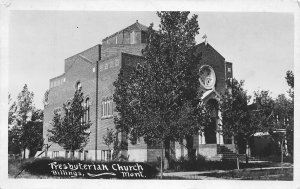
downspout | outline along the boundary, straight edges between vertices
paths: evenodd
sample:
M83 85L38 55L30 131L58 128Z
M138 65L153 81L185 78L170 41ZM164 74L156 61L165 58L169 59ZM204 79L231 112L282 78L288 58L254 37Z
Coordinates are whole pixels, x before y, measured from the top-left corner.
M97 147L98 130L98 88L99 72L99 62L101 59L101 47L99 44L99 49L98 53L99 59L100 60L96 61L96 117L95 115L96 119L95 132L95 161L97 161L97 149L98 145Z

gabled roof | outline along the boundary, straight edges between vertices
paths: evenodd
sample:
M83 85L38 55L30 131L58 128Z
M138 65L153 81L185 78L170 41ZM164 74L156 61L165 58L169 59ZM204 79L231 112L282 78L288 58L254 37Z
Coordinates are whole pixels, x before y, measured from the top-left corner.
M196 47L200 48L198 47L202 48L206 47L211 49L215 52L225 60L225 59L217 50L212 47L209 43L205 44L205 42L203 42L201 43L196 45Z
M136 22L133 24L127 27L126 28L119 31L103 39L102 41L106 40L116 35L125 31L147 31L148 29L148 27L144 25L139 23L137 19Z

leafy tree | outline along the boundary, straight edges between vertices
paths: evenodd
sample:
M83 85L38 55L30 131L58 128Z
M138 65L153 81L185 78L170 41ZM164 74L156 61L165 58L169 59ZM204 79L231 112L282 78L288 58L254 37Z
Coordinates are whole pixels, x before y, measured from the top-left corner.
M124 147L128 145L123 143L125 142L121 140L119 140L118 136L118 132L111 129L107 128L107 130L105 134L103 136L103 142L111 152L113 149L112 157L111 155L112 160L119 161L127 160L127 157L123 157L123 155L119 153L121 152L119 151L126 148Z
M241 145L240 141L239 143L237 139L241 137L243 138L247 138L254 132L254 128L249 128L250 120L248 108L248 103L250 99L243 87L245 81L240 81L240 82L235 79L228 79L227 82L227 87L221 99L220 108L222 116L222 120L223 132L224 136L230 137L234 136L234 143L238 152Z
M15 101L12 104L11 101L11 96L9 93L8 98L8 103L9 107L8 116L8 123L9 129L14 123L14 122L16 119L17 106L15 105L17 105Z
M222 113L222 118L223 132L225 136L234 136L234 141L238 153L245 153L245 149L249 146L250 140L253 135L258 132L265 132L269 131L272 126L272 118L274 111L274 103L273 99L269 96L269 91L256 91L254 95L254 99L252 104L248 105L251 97L247 95L247 91L243 89L244 81L239 82L235 79L227 80L227 88L221 100L220 108ZM246 154L246 160L248 160L247 152Z
M40 151L43 145L43 111L41 110L35 110L32 115L31 120L26 123L23 127L23 132L20 138L20 141L24 147L25 145L30 151L30 152L29 156L32 158L39 149Z
M19 94L17 98L18 100L17 102L13 102L9 109L8 117L9 129L9 152L14 153L18 153L22 150L29 149L30 151L30 156L33 156L37 150L41 148L43 142L42 137L42 128L43 112L40 110L36 110L33 104L33 100L34 94L28 90L27 84L25 84L22 91ZM25 154L24 152L24 158Z
M163 150L170 141L182 141L183 137L189 136L192 132L200 129L200 124L191 124L192 120L185 119L190 117L185 115L181 118L181 114L187 107L194 117L197 111L199 112L199 95L197 91L197 69L196 58L190 53L195 44L195 37L198 33L199 28L196 14L188 18L189 12L158 12L157 14L161 21L158 32L153 30L153 23L148 29L148 37L146 47L143 52L145 62L139 65L129 75L122 69L119 75L118 79L114 84L116 91L114 97L116 104L116 109L119 114L115 121L117 128L129 133L131 141L135 140L139 137L143 137L145 142L149 144L154 141L158 141L161 145L162 153L161 157L163 157ZM196 127L184 130L177 123L177 119L181 119L181 123L185 122L185 125ZM193 119L195 123L200 119Z
M49 99L49 95L50 91L49 89L45 91L47 92L44 93L43 104L45 108L47 106L49 102L48 103Z
M290 70L286 72L286 77L285 77L289 86L292 88L294 88L294 75L292 71Z
M293 155L294 143L294 75L292 71L289 71L288 70L286 79L288 84L291 88L290 88L289 92L291 99L288 104L289 106L288 111L289 113L287 123L288 125L286 129L287 129L287 142L288 150L291 155Z
M275 128L282 129L286 129L286 135L288 151L291 155L293 155L293 151L294 131L294 76L293 72L289 70L289 71L286 72L286 76L285 78L287 82L287 84L291 87L288 92L290 97L289 99L283 94L279 95L276 100L275 105L275 113L274 122Z
M48 129L49 135L49 141L57 143L65 149L71 151L73 156L75 150L81 150L87 144L90 133L88 130L91 125L90 121L86 122L83 121L83 118L85 110L83 106L84 99L83 94L80 90L76 90L73 98L71 102L70 107L63 103L63 112L55 110L54 113L54 117L52 121L52 128ZM64 115L61 114L64 113Z
M107 130L105 134L103 136L103 142L111 152L112 149L111 148L112 143L113 145L116 139L116 136L113 129L111 129L107 128Z

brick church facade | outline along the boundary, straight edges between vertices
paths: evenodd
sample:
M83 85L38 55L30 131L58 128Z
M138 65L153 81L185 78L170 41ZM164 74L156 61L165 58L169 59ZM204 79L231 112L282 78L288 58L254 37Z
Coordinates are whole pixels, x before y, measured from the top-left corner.
M54 78L50 79L50 86L48 99L48 103L44 110L43 136L45 144L52 144L48 140L48 134L47 130L51 128L51 123L54 115L54 111L61 111L63 103L67 104L73 96L76 89L80 87L85 96L86 115L85 118L91 121L90 134L89 141L82 151L76 151L74 155L76 158L83 159L101 160L105 161L110 159L112 153L103 142L103 137L106 133L107 128L115 129L114 122L114 106L113 97L114 89L113 82L117 79L120 68L131 69L138 63L143 61L142 50L145 47L147 27L137 22L130 26L103 39L102 43L65 59L64 69L64 73ZM201 53L203 57L199 61L199 71L204 75L199 80L199 89L204 91L203 102L217 105L221 95L225 89L225 80L232 77L232 64L225 61L225 58L214 49L210 44L204 42L197 45L194 53ZM195 133L193 146L197 153L205 156L209 159L220 160L224 154L222 150L235 152L231 139L225 139L219 131L223 129L217 125L221 121L217 118L220 113L216 108L215 117L215 121L210 128L205 129L205 133ZM160 151L159 146L149 146L140 139L134 145L128 142L128 150L122 153L129 158L129 161L156 161L160 155ZM54 157L69 157L70 153L57 144L53 144L43 156ZM175 156L178 158L187 154L185 147L177 143L174 146Z

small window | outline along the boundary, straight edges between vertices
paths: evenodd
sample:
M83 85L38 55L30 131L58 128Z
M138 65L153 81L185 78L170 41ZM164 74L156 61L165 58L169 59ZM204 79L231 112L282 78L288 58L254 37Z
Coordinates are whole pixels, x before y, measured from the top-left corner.
M66 151L65 156L65 158L68 158L69 156L69 151Z
M135 31L132 31L130 34L130 44L135 44Z
M58 157L59 153L59 151L53 151L52 154L52 158Z
M229 66L228 68L228 72L231 72L231 68Z
M84 151L84 160L87 160L88 158L88 151L86 151L88 150Z
M141 142L140 138L141 137L137 138L137 143L135 144L141 144Z
M104 161L110 161L112 158L112 153L111 152L113 151L109 150L101 150L101 160Z

